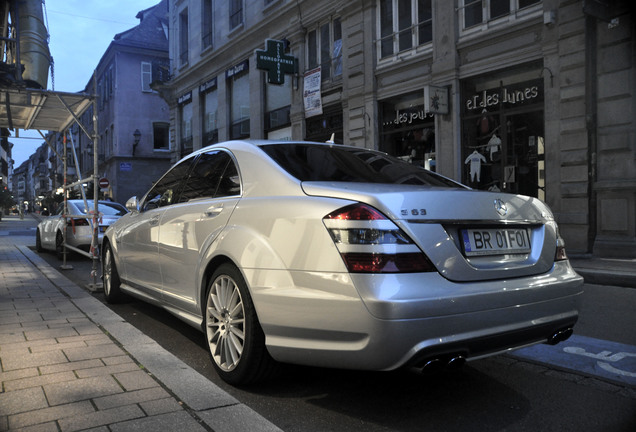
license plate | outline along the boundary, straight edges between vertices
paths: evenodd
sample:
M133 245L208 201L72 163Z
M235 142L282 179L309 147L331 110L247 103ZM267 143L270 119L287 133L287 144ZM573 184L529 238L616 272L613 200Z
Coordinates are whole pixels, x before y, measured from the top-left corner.
M531 245L529 228L504 228L500 229L465 229L461 231L464 245L465 256L490 255L497 255L513 253L526 253L530 252Z

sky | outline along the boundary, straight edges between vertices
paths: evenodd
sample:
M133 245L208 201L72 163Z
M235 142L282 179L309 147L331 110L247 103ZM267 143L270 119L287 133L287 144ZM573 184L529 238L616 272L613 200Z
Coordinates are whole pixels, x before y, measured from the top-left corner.
M135 17L138 12L158 4L160 0L44 0L44 17L50 37L49 49L54 62L54 84L52 80L50 71L47 89L64 92L75 92L82 91L91 78L94 70L115 35L136 26L140 21ZM14 169L30 157L44 141L38 132L19 130L20 137L34 137L30 139L15 138L15 131L8 140L13 144L12 157L15 162Z

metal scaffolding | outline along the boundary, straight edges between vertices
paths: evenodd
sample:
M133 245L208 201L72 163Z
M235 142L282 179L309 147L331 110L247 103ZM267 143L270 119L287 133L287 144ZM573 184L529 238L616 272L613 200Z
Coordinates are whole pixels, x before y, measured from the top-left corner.
M26 88L22 85L6 87L0 87L0 128L31 130L37 130L44 139L43 131L63 133L64 149L63 154L59 154L53 145L45 139L46 143L63 162L64 176L64 208L63 215L65 219L87 218L91 224L93 235L90 251L88 252L66 245L66 229L64 233L63 247L64 247L62 268L72 268L66 264L66 248L87 256L93 260L93 285L97 287L97 263L99 259L98 236L99 225L98 192L98 145L96 96L83 93L68 93ZM74 143L71 136L71 148L78 180L70 185L67 181L68 165L68 147L66 141L66 132L75 122L92 142L93 146L93 159L94 167L92 176L82 179ZM68 190L76 187L80 187L87 211L87 215L69 215L67 202ZM78 118L89 108L93 103L93 132L86 130ZM92 213L89 208L83 185L92 181L94 188L93 197L94 201Z

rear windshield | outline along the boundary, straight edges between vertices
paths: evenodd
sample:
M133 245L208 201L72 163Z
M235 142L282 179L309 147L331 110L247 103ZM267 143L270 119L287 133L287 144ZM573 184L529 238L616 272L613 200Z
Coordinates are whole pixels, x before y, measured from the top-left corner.
M99 212L104 215L117 216L122 216L127 213L127 209L119 204L113 203L103 202L99 201L98 206ZM83 214L87 214L86 208L83 202L81 201L76 203L78 210ZM88 206L90 211L92 211L94 207L94 203L88 200Z
M380 152L336 145L304 144L287 144L269 144L261 146L262 150L291 175L301 181L355 182L387 184L405 184L447 187L463 187L462 185L425 169Z

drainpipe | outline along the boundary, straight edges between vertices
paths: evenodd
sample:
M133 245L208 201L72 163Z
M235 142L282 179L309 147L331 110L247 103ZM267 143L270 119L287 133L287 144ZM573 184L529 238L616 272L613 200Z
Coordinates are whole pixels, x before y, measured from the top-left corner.
M597 77L597 21L595 17L591 15L585 15L585 80L586 122L588 145L587 155L588 171L588 185L587 189L588 201L588 226L587 253L592 254L597 233L597 196L595 186L597 178L597 129L598 125L597 116L597 102L598 98Z

